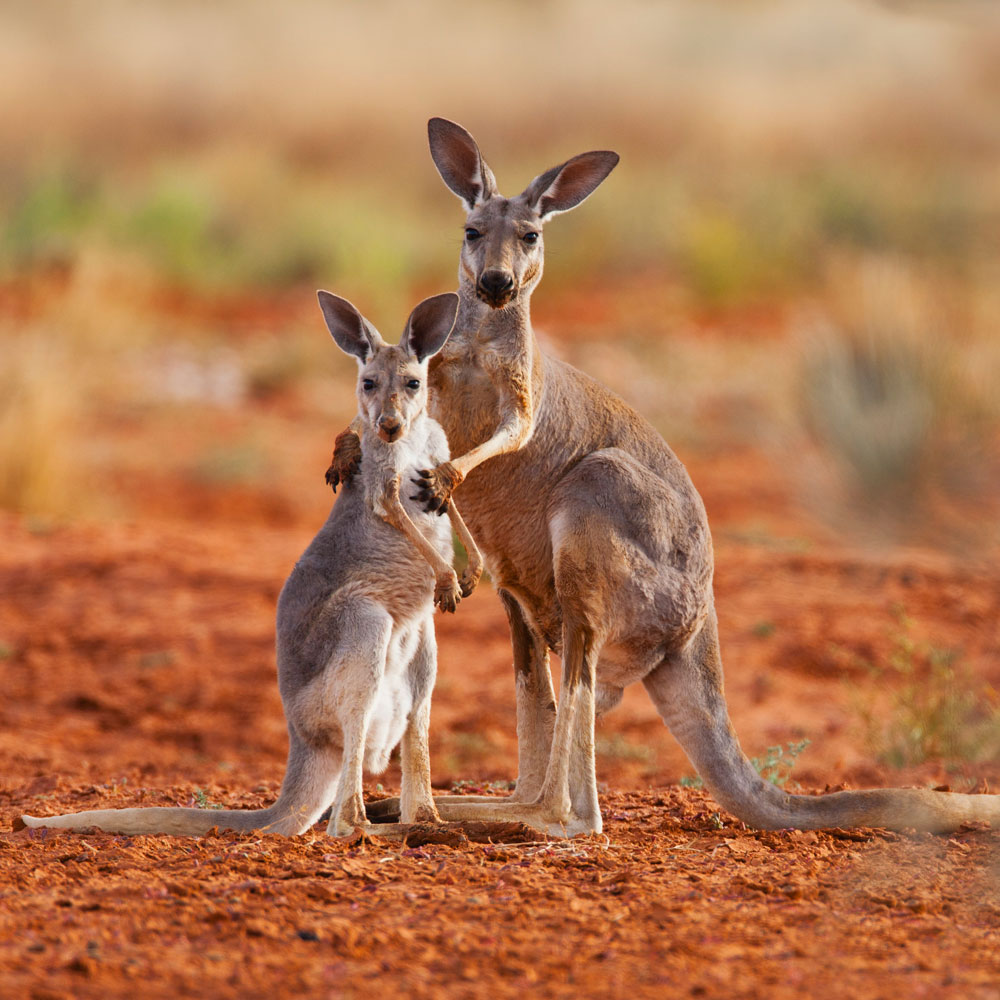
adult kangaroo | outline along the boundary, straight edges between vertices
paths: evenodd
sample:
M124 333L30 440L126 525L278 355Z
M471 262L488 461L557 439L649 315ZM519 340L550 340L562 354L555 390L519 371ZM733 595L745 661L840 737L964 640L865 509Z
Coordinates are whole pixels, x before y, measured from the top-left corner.
M453 504L450 518L470 557L460 580L452 568L453 547L449 525L400 494L400 483L413 477L422 465L447 458L447 444L441 427L426 414L428 358L442 347L455 322L459 298L452 292L426 299L412 311L399 346L386 345L374 327L345 299L320 291L320 305L336 343L359 362L357 389L363 457L360 480L340 494L328 519L295 566L279 597L277 615L278 683L288 723L290 746L286 773L277 802L265 809L247 810L156 807L93 810L50 817L22 817L28 827L91 828L120 833L202 834L215 826L242 831L259 830L289 835L305 832L333 802L327 833L344 836L367 824L362 792L362 768L381 773L397 743L402 745L402 824L438 819L430 786L428 735L431 694L437 669L432 606L449 611L475 587L482 570L481 556ZM404 831L393 825L377 827L380 835L398 835Z
M518 820L558 836L601 831L594 754L594 718L620 701L625 685L640 681L717 801L736 817L757 828L887 827L947 831L968 820L1000 820L1000 797L901 789L847 791L818 796L791 795L762 779L742 751L727 713L712 584L713 550L704 506L684 467L655 430L617 396L585 374L540 351L532 331L528 301L543 272L543 224L586 199L619 162L615 152L585 152L539 175L515 198L502 197L473 137L457 124L434 117L428 127L432 159L447 186L462 200L467 214L459 267L460 311L453 336L430 364L431 412L445 429L453 458L424 473L417 496L433 510L446 507L453 491L482 549L510 621L513 643L519 752L517 785L508 800L435 799L443 819ZM563 673L557 709L547 663L549 648L562 655ZM351 471L350 441L342 438L330 477Z

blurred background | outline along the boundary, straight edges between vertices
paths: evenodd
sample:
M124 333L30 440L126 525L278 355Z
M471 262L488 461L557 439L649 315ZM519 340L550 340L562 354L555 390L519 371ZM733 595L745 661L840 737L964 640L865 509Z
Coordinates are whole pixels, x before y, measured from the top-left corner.
M655 424L689 467L710 511L734 662L760 665L741 674L742 720L768 717L756 745L817 735L797 715L774 711L772 668L795 661L829 682L843 673L904 686L924 727L989 709L993 746L1000 741L1000 703L991 687L955 688L951 649L981 678L997 675L997 611L980 577L952 600L932 574L916 600L909 568L889 588L882 570L838 577L820 553L848 550L879 561L917 550L995 574L1000 530L1000 9L974 0L687 0L539 0L319 2L315 0L0 0L0 508L36 536L70 525L169 522L237 531L295 530L274 547L275 581L324 518L331 498L322 480L334 436L353 415L355 366L332 345L314 301L317 286L347 296L391 339L421 296L454 288L464 214L435 172L426 147L428 117L452 117L474 133L505 194L518 194L537 173L587 148L617 149L622 163L587 203L546 228L546 275L531 307L544 346L613 387ZM506 713L484 740L482 715L464 708L445 773L510 773L511 699L505 671L499 685ZM632 743L617 731L602 737L604 758L675 780L684 763L663 756L668 739L645 700ZM260 621L260 684L272 695L269 592ZM506 672L510 651L499 610L492 607L494 654ZM446 669L436 706L468 701ZM942 704L919 704L917 679L933 676ZM274 754L284 739L274 698ZM857 615L877 606L860 636ZM807 596L796 572L817 580ZM659 772L647 747L661 742Z
M630 398L686 458L748 448L792 484L791 498L832 529L870 543L924 542L977 551L998 540L1000 382L1000 15L993 4L970 2L679 2L562 0L464 5L453 2L175 2L5 0L0 10L0 324L0 505L39 517L132 516L149 503L154 479L171 478L203 495L202 487L260 487L278 505L325 506L320 480L329 436L351 413L353 368L328 342L312 294L321 285L350 298L392 337L419 296L453 287L463 214L432 168L424 124L435 113L460 121L476 135L506 194L518 193L541 170L587 148L616 148L623 162L588 205L549 226L546 278L532 306L548 345Z

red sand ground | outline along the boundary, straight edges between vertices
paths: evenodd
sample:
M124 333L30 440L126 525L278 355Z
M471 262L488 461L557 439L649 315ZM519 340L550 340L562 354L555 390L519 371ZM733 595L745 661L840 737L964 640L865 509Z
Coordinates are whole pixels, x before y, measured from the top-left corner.
M551 997L1000 997L1000 832L967 828L950 837L859 831L754 833L718 809L704 792L677 784L691 769L640 689L597 727L605 835L564 842L422 844L331 841L319 827L299 839L223 834L187 839L12 830L17 815L131 804L261 806L273 801L283 772L287 739L274 677L272 616L281 581L321 520L278 492L206 491L149 475L126 485L143 521L42 530L9 515L0 522L0 996L41 998L353 996ZM934 554L859 555L820 540L803 550L780 539L825 537L796 516L780 474L753 452L703 458L691 469L706 499L717 540L717 595L732 716L747 752L809 738L792 778L808 791L836 785L998 783L1000 764L968 766L963 776L933 763L899 772L880 764L865 741L856 706L887 707L862 661L887 660L900 606L913 621L912 639L960 650L963 664L984 685L1000 686L1000 569L968 567ZM505 622L496 597L486 583L453 617L439 617L440 660L432 722L432 767L436 787L497 788L515 775L513 684ZM787 530L748 541L736 528L768 517ZM396 766L367 785L373 796L399 788Z

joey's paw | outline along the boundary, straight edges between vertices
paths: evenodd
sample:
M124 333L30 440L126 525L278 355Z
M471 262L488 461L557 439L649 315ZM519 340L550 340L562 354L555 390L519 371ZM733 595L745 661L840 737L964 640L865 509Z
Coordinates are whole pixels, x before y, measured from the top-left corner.
M336 437L330 465L325 474L326 481L335 493L339 484L347 485L359 469L361 461L361 446L359 436L348 428Z
M434 604L442 611L448 613L454 613L461 599L462 594L457 576L452 572L449 577L443 577L438 580L435 586L434 597Z
M418 474L420 478L412 480L420 489L413 499L423 502L427 511L436 511L440 514L446 513L451 495L464 478L461 472L450 462L446 462L430 470L419 470Z
M482 573L482 567L474 568L468 565L464 570L459 581L462 598L469 597L474 591L480 580Z

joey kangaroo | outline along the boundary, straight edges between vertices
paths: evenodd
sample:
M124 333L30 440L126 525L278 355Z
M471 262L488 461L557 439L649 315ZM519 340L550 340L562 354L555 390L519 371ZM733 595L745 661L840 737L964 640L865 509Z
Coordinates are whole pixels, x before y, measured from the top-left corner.
M613 393L575 368L540 352L532 331L528 301L542 274L544 223L587 198L619 161L613 152L586 152L536 177L519 196L504 198L472 135L456 124L436 117L428 126L431 156L446 185L462 200L467 215L459 265L460 304L455 333L430 365L430 410L445 428L453 458L423 473L419 498L440 511L454 492L480 545L508 615L513 643L519 752L517 785L508 800L438 797L436 803L444 819L519 820L546 832L565 836L601 830L594 759L594 718L619 703L626 685L640 681L717 801L744 822L757 828L874 826L945 831L969 820L1000 821L1000 797L902 789L847 791L818 796L791 795L761 778L742 751L727 712L713 592L713 549L704 506L682 463L650 425ZM342 434L329 477L335 482L353 470L356 442ZM562 655L562 685L557 709L548 666L549 649Z
M445 343L454 325L459 297L451 292L424 300L412 311L399 346L390 346L348 301L326 292L318 293L328 328L339 346L359 362L357 389L364 459L358 483L342 491L328 519L293 569L279 597L277 612L277 677L288 724L290 747L284 781L276 804L259 810L214 810L166 807L94 810L45 818L22 817L29 827L95 828L118 833L201 834L216 826L242 831L259 830L291 835L303 832L333 803L327 833L342 836L367 823L361 787L363 766L376 773L384 770L394 747L402 741L401 817L404 823L439 819L431 794L427 729L437 664L432 605L453 612L461 596L469 596L482 573L482 558L453 503L449 518L470 555L460 581L451 566L452 542L449 525L400 493L400 481L411 479L419 468L448 459L447 443L440 425L426 414L428 361ZM382 836L400 831L390 824L377 827Z

